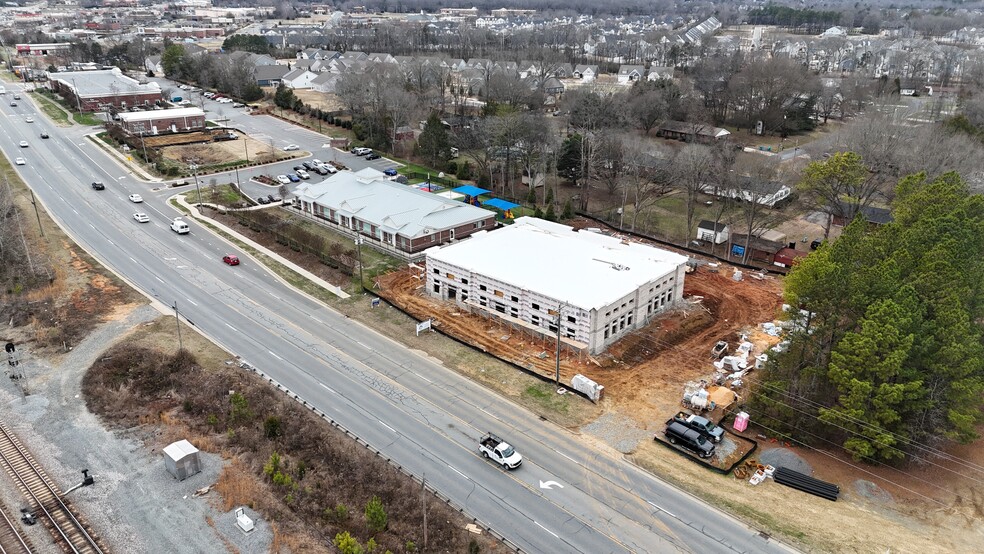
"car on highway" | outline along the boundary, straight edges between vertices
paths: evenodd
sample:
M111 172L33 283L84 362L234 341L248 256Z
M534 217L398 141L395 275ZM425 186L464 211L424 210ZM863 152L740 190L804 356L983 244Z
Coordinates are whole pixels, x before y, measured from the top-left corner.
M20 157L19 157L15 159L15 164L18 165L25 165L26 163L25 159Z
M289 144L282 149L285 151L296 151L300 149L298 145L294 144Z
M34 122L34 118L32 116L28 116L25 118L25 122L29 123L33 123Z
M276 181L277 181L282 184L290 184L291 180L290 179L287 175L282 174L276 176Z
M371 152L365 156L366 161L367 160L375 160L380 159L383 157L381 155L375 152Z
M27 148L29 145L27 141L26 140L22 140L21 142L20 140L19 146L22 148Z
M105 186L104 183L100 182L92 182L91 184L91 188L95 190L105 190Z
M41 131L40 136L41 139L47 139L49 138L49 134L45 131Z
M240 265L240 261L238 257L234 255L227 255L229 254L223 256L222 261L226 264L232 266Z
M299 182L301 180L298 175L294 174L294 173L287 174L287 176L291 183L295 182Z
M260 196L256 199L259 204L265 205L270 203L270 201L267 197L261 196Z
M138 212L133 214L133 219L141 223L146 223L150 220L147 214L142 212Z
M398 172L396 168L388 168L383 171L384 174L388 176L397 176Z
M13 97L15 101L16 100L20 100L21 98L21 96L19 94L15 93Z
M351 150L351 153L357 156L364 156L373 152L370 148L362 147L356 147Z
M136 203L142 203L143 199L141 195L137 194L130 194L128 197L131 202Z

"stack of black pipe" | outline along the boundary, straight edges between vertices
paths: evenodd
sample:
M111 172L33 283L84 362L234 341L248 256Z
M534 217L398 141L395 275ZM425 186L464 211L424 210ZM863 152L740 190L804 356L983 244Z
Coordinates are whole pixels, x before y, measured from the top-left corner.
M776 482L804 492L818 496L835 502L840 492L839 486L816 479L802 473L783 467L778 467L774 473L773 478Z

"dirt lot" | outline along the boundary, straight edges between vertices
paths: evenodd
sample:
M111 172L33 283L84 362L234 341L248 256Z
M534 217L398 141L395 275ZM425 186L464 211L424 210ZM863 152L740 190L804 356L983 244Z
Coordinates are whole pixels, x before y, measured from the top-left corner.
M308 155L302 151L288 152L272 147L267 143L253 139L247 136L241 136L239 140L223 141L200 144L190 144L167 146L162 149L162 154L166 157L177 161L198 160L199 165L203 166L228 163L237 160L245 161L247 154L251 162L265 163Z
M561 381L569 383L574 374L580 373L605 386L605 408L622 412L644 427L664 421L678 406L684 383L712 374L710 351L715 342L724 339L735 345L739 332L751 332L758 323L774 320L781 304L781 284L776 278L732 280L730 270L713 273L706 266L687 276L684 292L685 304L657 318L645 328L631 334L611 348L605 355L595 358L564 351L561 362ZM380 294L420 319L432 318L438 328L496 355L548 377L555 375L555 340L550 337L538 337L523 329L512 327L497 320L468 313L453 304L437 302L423 292L424 279L419 271L408 268L379 278Z
M335 111L344 109L344 105L336 95L323 93L308 89L294 90L295 96L302 100L306 105L328 111Z

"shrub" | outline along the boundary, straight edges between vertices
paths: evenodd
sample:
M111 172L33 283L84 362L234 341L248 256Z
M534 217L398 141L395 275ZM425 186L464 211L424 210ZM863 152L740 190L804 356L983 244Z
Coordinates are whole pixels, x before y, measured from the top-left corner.
M364 550L357 540L347 531L336 534L333 543L338 549L341 554L363 554Z
M247 399L241 394L237 392L232 394L230 397L230 402L232 406L230 413L230 416L233 421L246 421L252 418L253 414L249 408Z
M472 174L471 165L466 161L458 164L457 170L455 176L460 180L472 179Z
M368 528L373 532L380 532L386 529L388 522L388 517L384 507L379 497L374 495L367 503L365 508L365 512Z
M280 418L275 416L269 416L264 422L264 430L267 438L272 439L280 436L282 431Z

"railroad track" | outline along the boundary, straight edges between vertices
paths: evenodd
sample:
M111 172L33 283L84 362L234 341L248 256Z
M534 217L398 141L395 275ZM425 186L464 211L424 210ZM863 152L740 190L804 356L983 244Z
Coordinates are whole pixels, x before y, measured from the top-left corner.
M0 554L32 554L32 548L28 540L20 534L20 530L15 520L11 520L4 508L0 507Z
M25 497L30 502L35 516L42 519L57 543L61 545L65 552L76 554L102 554L106 551L98 544L98 540L92 536L86 527L72 512L66 502L62 500L60 490L46 475L40 465L35 462L32 456L5 424L0 423L0 462L11 476Z

